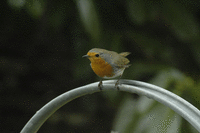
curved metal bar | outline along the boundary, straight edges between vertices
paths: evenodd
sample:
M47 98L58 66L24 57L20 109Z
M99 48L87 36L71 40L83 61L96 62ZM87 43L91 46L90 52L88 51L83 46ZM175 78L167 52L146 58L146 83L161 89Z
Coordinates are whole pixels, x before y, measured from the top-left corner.
M121 79L120 81L121 85L119 87L120 91L123 91L131 93L136 93L140 95L144 95L161 103L169 107L180 115L188 121L195 128L200 132L200 111L195 107L191 104L177 95L162 88L148 83L132 80L125 80ZM69 91L59 96L52 100L44 106L38 111L36 113L28 122L24 127L21 132L22 133L33 133L37 132L42 125L54 112L67 103L79 97L87 94L91 94L96 92L100 92L99 88L98 87L98 82L83 86ZM108 81L103 81L103 91L107 91L112 90L119 91L115 88L115 84L116 80L106 80Z

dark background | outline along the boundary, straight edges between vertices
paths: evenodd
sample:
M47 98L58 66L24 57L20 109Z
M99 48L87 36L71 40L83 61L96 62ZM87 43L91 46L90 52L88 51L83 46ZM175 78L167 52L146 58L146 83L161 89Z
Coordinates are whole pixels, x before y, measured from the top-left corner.
M163 87L182 97L200 109L200 85L199 81L200 69L200 4L199 0L190 0L186 1L180 0L173 1L173 0L164 1L154 0L150 1L146 0L109 0L105 1L99 0L67 0L54 1L40 0L35 1L29 0L4 0L0 2L0 94L1 99L0 132L20 132L23 127L34 114L43 106L54 98L67 91L99 80L90 67L90 61L81 57L91 49L97 47L120 52L128 51L132 53L127 57L130 59L132 66L126 69L122 78L129 79L138 80L150 83ZM139 132L143 128L145 133L149 133L152 129L156 131L163 132L168 131L169 127L175 131L186 132L197 132L183 119L168 108L154 101L150 109L147 105L143 104L151 100L146 98L142 103L142 96L128 94L123 92L102 92L84 96L73 101L64 106L52 115L44 124L38 132L42 133L45 132L51 133L58 132L109 132L112 130L127 132ZM138 124L143 117L150 118L148 117L155 114L155 119L151 119L148 123L154 123L156 119L163 130L155 126L149 126L146 123ZM122 112L126 115L125 107L133 115L125 118ZM173 121L175 114L178 119L176 124L164 121ZM119 124L121 122L127 123L124 127ZM141 112L140 108L149 110ZM134 101L128 104L124 104L128 101ZM138 109L129 108L133 106ZM161 110L157 110L158 106Z

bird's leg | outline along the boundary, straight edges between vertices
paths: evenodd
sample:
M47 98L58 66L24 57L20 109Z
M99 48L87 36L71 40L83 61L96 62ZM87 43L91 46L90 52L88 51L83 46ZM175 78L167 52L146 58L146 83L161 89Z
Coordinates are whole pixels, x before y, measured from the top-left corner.
M118 87L119 83L120 78L121 80L122 75L120 75L120 76L115 84L115 88L117 88L119 92L119 86Z
M103 86L102 83L102 79L101 79L98 85L98 86L101 91Z

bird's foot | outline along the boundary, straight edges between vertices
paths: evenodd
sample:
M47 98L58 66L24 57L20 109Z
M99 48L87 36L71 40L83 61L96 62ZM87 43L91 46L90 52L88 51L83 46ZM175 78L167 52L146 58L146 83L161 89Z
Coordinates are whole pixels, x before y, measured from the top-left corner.
M118 92L120 90L119 85L119 80L117 80L117 82L115 84L115 88L117 88Z
M102 81L101 79L98 85L99 89L102 90L103 86Z

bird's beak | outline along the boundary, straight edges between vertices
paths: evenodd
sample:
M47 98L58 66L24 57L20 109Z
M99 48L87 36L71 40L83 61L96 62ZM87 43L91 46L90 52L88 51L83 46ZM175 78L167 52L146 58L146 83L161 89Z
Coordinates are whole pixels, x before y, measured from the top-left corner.
M88 57L86 58L90 57L88 55L85 55L81 57L83 58Z

